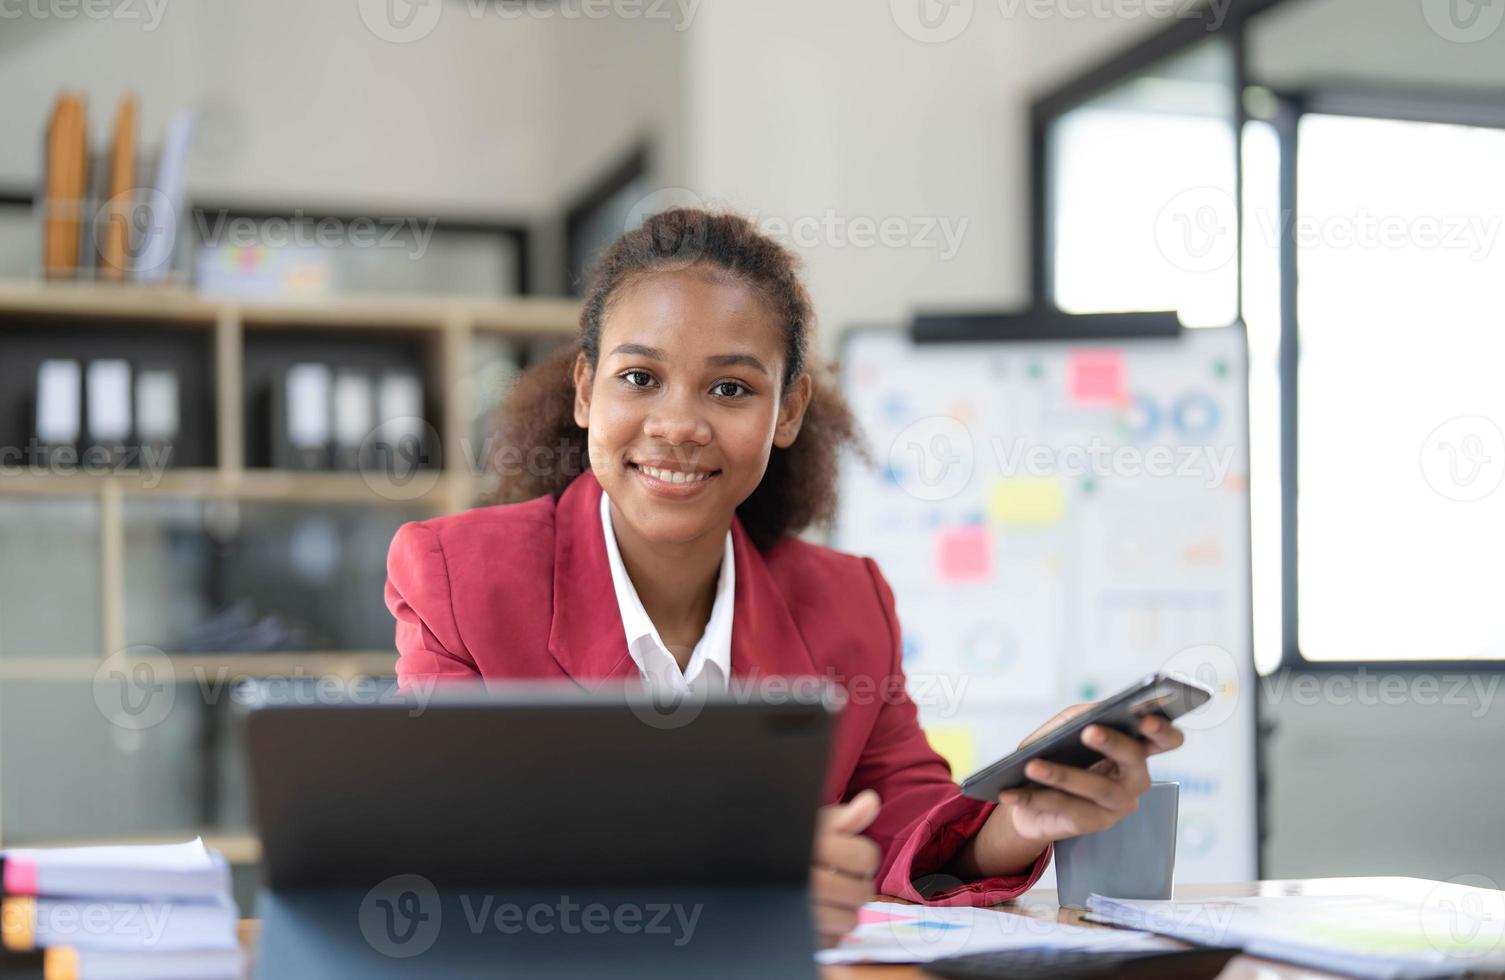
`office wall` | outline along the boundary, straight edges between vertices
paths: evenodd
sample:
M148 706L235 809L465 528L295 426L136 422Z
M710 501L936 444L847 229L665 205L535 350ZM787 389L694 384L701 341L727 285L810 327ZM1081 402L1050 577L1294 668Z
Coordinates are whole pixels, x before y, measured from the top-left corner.
M859 322L890 322L916 308L971 308L1022 304L1028 299L1028 106L1031 93L1131 36L1156 29L1155 21L1070 20L1058 15L1033 19L1020 4L1009 17L1004 4L957 5L972 13L951 40L929 43L906 33L888 4L810 4L792 0L766 0L755 4L705 3L687 37L686 72L688 107L687 190L717 203L754 211L801 249L828 349L842 328ZM885 221L897 222L888 240L862 232Z
M382 4L215 0L185 4L154 2L133 5L141 19L7 18L0 42L0 130L18 137L0 141L0 187L32 187L36 182L50 100L62 88L85 91L96 146L106 146L115 104L127 87L140 95L143 144L159 141L171 111L186 105L200 110L200 125L191 160L190 189L200 199L285 207L428 209L475 215L546 216L597 169L622 153L638 132L654 132L677 147L679 33L667 19L597 20L565 14L570 4L529 6L547 16L500 15L492 4L443 3L439 20L422 37L396 44L370 29L361 17ZM613 84L583 84L577 74L586 65Z
M1505 886L1505 842L1500 829L1505 806L1505 779L1501 778L1500 748L1505 736L1505 676L1485 674L1450 678L1432 688L1426 676L1368 672L1366 688L1340 686L1314 698L1299 694L1300 676L1267 679L1262 711L1274 730L1265 743L1268 776L1266 877L1390 874L1444 879L1462 875L1483 875ZM1332 674L1307 675L1312 691L1334 683Z
M1279 6L1256 20L1251 30L1249 68L1252 77L1285 90L1308 85L1349 86L1360 83L1391 91L1409 85L1432 90L1453 88L1498 90L1505 85L1505 33L1489 26L1500 21L1482 4L1469 28L1450 25L1447 4L1433 6L1408 0L1311 0ZM1454 15L1464 22L1472 7L1460 7ZM1432 30L1429 18L1436 19L1441 30ZM1451 26L1457 40L1444 33Z
M793 0L771 0L754 4L706 4L688 41L688 190L789 226L788 239L800 247L828 346L842 326L872 320L889 321L918 305L994 305L1024 300L1025 201L1022 195L1024 105L1019 66L1025 40L1018 32L970 33L949 44L919 44L897 28L886 4L809 4ZM902 221L896 245L861 244L863 222Z

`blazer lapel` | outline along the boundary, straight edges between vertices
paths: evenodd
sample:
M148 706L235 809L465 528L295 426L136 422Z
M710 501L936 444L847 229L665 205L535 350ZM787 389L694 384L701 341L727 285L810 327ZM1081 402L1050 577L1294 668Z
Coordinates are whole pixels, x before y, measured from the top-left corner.
M731 668L733 676L809 676L817 673L813 660L789 609L761 554L750 539L738 518L734 516L732 524L733 546L736 565L736 588L732 634Z
M572 481L556 503L553 593L553 615L548 644L550 654L576 683L591 691L608 682L636 678L639 671L627 650L626 639L608 561L599 510L602 488L589 468Z
M553 614L548 645L549 652L567 674L584 689L595 690L607 683L637 678L639 670L629 654L611 574L599 512L602 489L593 472L587 469L566 488L556 505L553 586ZM808 648L762 556L734 514L731 526L736 574L730 667L734 676L805 676L817 673Z

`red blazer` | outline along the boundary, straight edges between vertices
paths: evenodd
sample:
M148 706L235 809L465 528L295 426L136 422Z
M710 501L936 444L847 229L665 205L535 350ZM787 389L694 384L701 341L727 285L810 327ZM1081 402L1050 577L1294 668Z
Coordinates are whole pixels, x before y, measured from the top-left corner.
M1049 863L1049 848L1026 874L961 883L953 879L922 880L941 869L982 824L994 806L962 798L945 762L929 745L905 689L900 661L900 629L890 588L873 561L786 536L768 551L760 554L735 516L732 523L736 573L731 659L732 676L822 676L848 687L848 701L836 726L824 796L827 803L843 802L869 786L882 797L881 813L866 832L884 853L876 884L883 893L932 904L987 905L1010 900L1031 887ZM406 524L396 533L388 557L387 605L396 618L397 674L404 687L420 679L572 679L586 689L637 677L616 602L599 511L601 486L589 469L574 480L556 503L550 496Z

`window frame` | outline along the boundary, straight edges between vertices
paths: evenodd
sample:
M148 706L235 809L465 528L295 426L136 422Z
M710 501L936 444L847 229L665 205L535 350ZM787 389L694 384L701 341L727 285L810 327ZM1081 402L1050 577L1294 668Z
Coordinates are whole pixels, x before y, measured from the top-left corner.
M1298 494L1300 325L1298 310L1299 257L1295 240L1295 222L1284 222L1279 244L1281 295L1280 345L1282 566L1282 669L1310 672L1363 672L1456 674L1505 672L1505 659L1376 660L1372 659L1328 660L1309 659L1299 645ZM1423 123L1439 123L1505 129L1505 107L1480 99L1470 99L1417 90L1370 87L1326 87L1295 91L1273 91L1278 109L1273 120L1280 146L1280 206L1294 214L1299 192L1299 132L1302 119L1308 114Z
M1030 290L1035 307L1054 310L1052 255L1050 129L1068 112L1159 63L1213 37L1224 36L1232 48L1236 142L1241 148L1246 124L1251 121L1243 96L1253 84L1248 72L1248 22L1290 0L1232 0L1220 24L1209 3L1202 6L1198 17L1183 19L1124 50L1034 100L1030 108ZM1280 291L1279 355L1281 559L1281 658L1273 672L1365 672L1449 674L1505 672L1505 660L1309 660L1298 647L1297 492L1299 325L1297 318L1298 259L1293 222L1285 222L1279 243ZM1353 86L1271 91L1275 101L1274 116L1262 120L1274 126L1280 149L1279 197L1282 209L1294 211L1297 195L1298 130L1303 115L1320 114L1505 128L1505 106L1479 97L1412 87ZM1243 152L1235 158L1235 212L1238 223L1236 261L1238 267L1236 307L1242 319L1244 249Z
M565 209L562 259L567 295L583 297L591 267L597 256L585 252L579 240L580 232L596 211L612 202L618 194L637 180L648 177L652 173L653 163L650 142L645 139L635 145L569 203Z

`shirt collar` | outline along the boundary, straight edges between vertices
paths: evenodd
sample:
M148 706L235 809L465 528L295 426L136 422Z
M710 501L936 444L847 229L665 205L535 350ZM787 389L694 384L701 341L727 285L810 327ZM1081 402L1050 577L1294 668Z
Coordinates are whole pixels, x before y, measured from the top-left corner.
M553 525L552 603L547 650L565 674L586 690L597 691L610 684L642 679L625 642L619 603L601 601L614 590L599 508L602 486L588 467L556 498L550 520ZM810 562L816 553L790 539L763 551L756 546L736 514L729 527L734 540L735 578L731 656L733 676L746 678L807 676L820 673L789 604L796 602L806 615L818 618L826 613L801 583L817 570Z
M709 666L718 667L723 681L731 677L731 637L736 575L732 532L727 531L713 605L702 639L696 644L695 653L685 672L692 679ZM601 521L612 578L629 652L641 671L647 671L641 652L643 643L647 643L671 656L646 611L626 570L613 529L610 497L602 491L600 503Z

